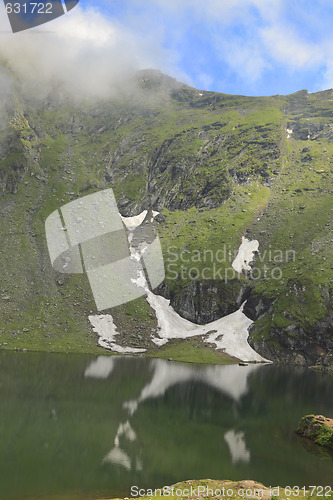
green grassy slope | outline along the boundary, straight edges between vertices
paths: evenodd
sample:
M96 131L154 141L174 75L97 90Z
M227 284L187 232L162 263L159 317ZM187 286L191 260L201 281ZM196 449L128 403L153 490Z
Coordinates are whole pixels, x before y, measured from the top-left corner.
M52 270L47 254L44 223L50 213L71 200L112 186L121 214L129 216L151 207L166 216L157 225L163 248L166 270L164 292L183 316L191 295L190 319L201 323L218 318L238 308L242 299L250 297L248 308L256 321L251 334L256 348L273 357L301 356L307 360L306 350L311 351L309 361L314 362L333 350L329 316L332 310L332 198L333 118L332 91L309 95L305 91L286 97L252 98L197 91L154 72L139 73L136 91L105 102L93 102L77 105L59 97L51 97L44 103L24 99L18 94L8 111L8 126L1 132L2 156L0 161L1 257L0 331L2 347L100 352L86 316L97 311L85 276L59 275ZM112 310L119 331L126 334L130 345L148 344L147 332L156 327L156 320L144 298ZM260 250L252 277L234 274L230 266L244 235L260 240ZM316 326L321 320L320 335L316 335ZM288 139L287 128L294 130Z

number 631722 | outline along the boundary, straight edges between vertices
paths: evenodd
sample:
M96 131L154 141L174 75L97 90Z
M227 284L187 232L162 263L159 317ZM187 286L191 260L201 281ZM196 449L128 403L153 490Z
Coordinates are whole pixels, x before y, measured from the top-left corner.
M13 3L8 2L6 5L6 11L8 15L12 13L17 14L52 14L52 3L48 2L49 3L28 2L22 3L17 2Z

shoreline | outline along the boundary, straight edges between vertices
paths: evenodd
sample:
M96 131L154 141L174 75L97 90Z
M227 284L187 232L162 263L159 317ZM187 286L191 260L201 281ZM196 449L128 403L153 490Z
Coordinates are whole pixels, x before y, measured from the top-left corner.
M171 498L177 500L191 500L208 498L211 499L226 499L241 500L246 499L250 500L254 499L273 500L286 500L291 498L318 499L324 496L330 497L333 490L331 486L278 486L266 486L259 482L250 479L237 481L227 480L218 480L207 479L203 480L189 480L158 488L146 489L140 488L135 486L131 488L132 496L128 497L120 498L119 497L106 499L99 498L98 500L131 500L135 499L142 500L161 500L165 498Z

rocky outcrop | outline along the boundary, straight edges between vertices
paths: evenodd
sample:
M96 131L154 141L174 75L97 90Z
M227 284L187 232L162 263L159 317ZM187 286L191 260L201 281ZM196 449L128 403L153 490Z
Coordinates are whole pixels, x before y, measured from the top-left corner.
M20 134L11 129L6 129L0 140L0 160L1 164L0 173L0 194L16 194L18 191L18 187L26 172L27 168L27 162L25 158L24 151L20 139Z
M234 312L239 309L250 293L250 287L243 284L238 280L230 281L226 283L222 281L202 281L192 280L186 287L178 289L170 289L166 284L162 284L157 290L158 293L169 299L172 307L184 318L196 324L206 324L221 318Z
M250 329L249 342L254 349L263 356L268 358L276 362L312 366L320 366L328 368L333 366L333 321L332 298L325 288L327 294L323 293L326 299L326 313L325 317L314 322L312 326L306 327L299 324L296 318L288 317L288 325L284 326L277 326L274 322L274 305L267 308L270 300L256 297L253 303L251 297L248 301L251 306L251 303L258 304L256 309L246 305L244 310L252 319L265 321L267 329L265 334L260 334L260 322L254 323ZM266 301L266 309L258 306ZM257 310L259 315L252 314Z
M244 306L243 312L251 319L255 321L259 319L264 315L268 313L271 308L272 304L274 303L274 299L263 296L258 295L254 292L251 292Z
M315 443L324 446L333 450L333 419L325 417L321 415L309 415L303 417L299 423L298 427L296 432L301 435L311 440Z
M331 326L328 319L323 321L326 326L321 327L318 323L310 336L301 326L294 324L285 329L271 327L269 334L269 338L260 340L253 340L251 333L249 341L251 346L259 353L263 356L275 362L310 366L317 365L328 367L333 365L333 357L332 353L333 345ZM251 330L256 328L255 324Z
M48 215L73 199L112 187L122 216L134 216L146 209L162 212L156 220L166 266L165 282L157 292L170 299L171 304L180 315L196 324L205 324L234 312L245 302L244 312L254 323L250 332L250 343L264 358L301 364L330 364L333 351L332 292L329 288L332 277L332 222L331 201L333 189L331 172L333 116L332 91L310 95L305 90L288 97L275 96L270 99L228 95L202 91L186 86L156 71L142 71L134 78L136 87L106 101L85 103L71 102L55 90L42 100L26 96L18 81L15 87L15 106L1 132L0 141L0 190L1 228L2 234L0 272L4 299L0 314L1 322L9 332L5 342L15 347L17 338L25 347L26 339L20 333L27 326L48 348L62 331L92 333L86 324L87 315L96 312L87 276L55 276L48 255L44 224ZM135 322L155 328L153 314L143 298L141 302L121 306L115 311L110 311L124 331L131 332ZM230 266L244 235L261 243L253 271L239 274ZM207 261L192 258L194 265L182 258L194 253L200 256L211 253ZM168 253L171 246L172 273L168 271ZM44 331L49 332L50 342L44 340ZM221 274L209 271L215 266Z

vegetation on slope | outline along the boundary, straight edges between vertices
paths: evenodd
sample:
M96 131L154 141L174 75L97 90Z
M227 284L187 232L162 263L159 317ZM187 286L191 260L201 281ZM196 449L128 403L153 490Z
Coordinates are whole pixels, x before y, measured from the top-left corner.
M121 214L129 217L151 207L164 215L156 224L162 242L167 278L159 291L167 296L178 311L193 321L208 322L231 312L247 299L247 313L255 320L250 341L264 356L304 363L330 362L333 350L332 329L332 196L333 120L332 91L309 95L306 91L289 96L252 98L197 91L155 72L144 72L137 75L138 86L131 96L124 94L105 102L93 102L77 105L55 94L42 103L18 95L8 107L8 126L2 131L0 168L1 214L1 347L96 352L95 339L86 316L96 310L87 280L83 275L59 275L50 268L43 224L50 213L71 200L108 187L113 187ZM152 347L148 333L157 326L153 313L143 298L112 310L119 331L127 335L129 345ZM244 277L233 272L231 265L243 235L260 240L260 250L251 273Z

